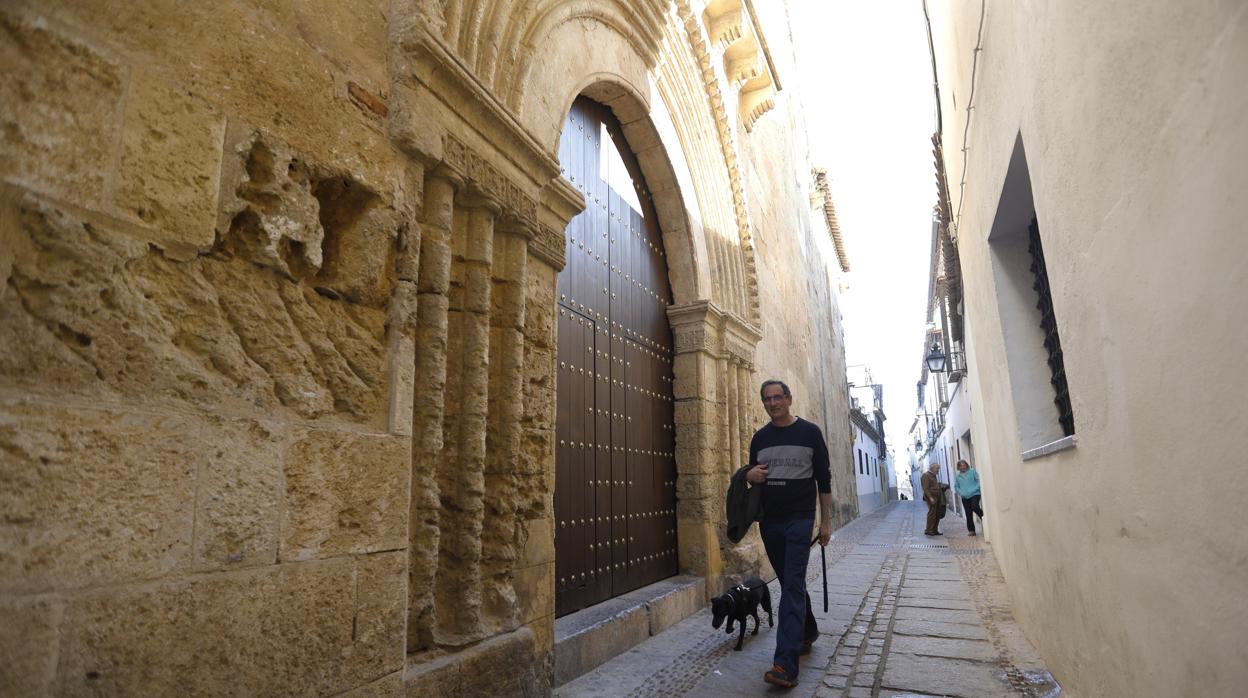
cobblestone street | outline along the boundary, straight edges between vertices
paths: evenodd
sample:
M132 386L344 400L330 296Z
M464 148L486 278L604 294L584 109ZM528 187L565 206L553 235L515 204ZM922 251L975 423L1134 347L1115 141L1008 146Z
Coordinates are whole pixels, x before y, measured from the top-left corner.
M556 691L557 696L737 696L782 693L794 696L965 696L1056 696L1061 691L1013 620L1002 576L984 539L967 537L963 519L951 515L942 522L943 537L929 538L922 534L924 507L917 502L896 502L837 531L828 549L828 611L824 613L819 551L812 551L808 582L822 636L804 659L797 687L787 692L763 684L762 675L770 666L776 631L763 620L758 636L748 636L742 652L732 651L737 636L711 629L709 607ZM770 593L778 601L779 586L773 581Z

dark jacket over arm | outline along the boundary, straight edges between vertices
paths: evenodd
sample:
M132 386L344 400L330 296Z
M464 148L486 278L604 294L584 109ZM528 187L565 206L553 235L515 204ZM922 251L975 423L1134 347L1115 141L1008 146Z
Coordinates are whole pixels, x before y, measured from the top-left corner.
M761 518L761 496L763 487L751 487L745 477L753 465L745 465L732 476L726 499L727 537L734 543L740 542L748 532L752 524Z

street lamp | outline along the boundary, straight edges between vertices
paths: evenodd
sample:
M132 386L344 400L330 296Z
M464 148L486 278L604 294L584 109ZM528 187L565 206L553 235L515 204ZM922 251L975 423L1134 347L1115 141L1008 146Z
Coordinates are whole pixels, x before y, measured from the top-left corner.
M934 341L929 352L925 358L925 362L929 371L935 373L944 372L946 365L946 356L941 350L938 342Z

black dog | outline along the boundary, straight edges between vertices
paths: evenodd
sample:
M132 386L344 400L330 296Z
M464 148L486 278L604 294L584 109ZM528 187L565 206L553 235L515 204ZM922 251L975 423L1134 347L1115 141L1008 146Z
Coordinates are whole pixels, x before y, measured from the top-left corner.
M755 619L755 628L751 634L758 635L760 621L758 611L760 604L768 616L769 626L774 626L770 593L766 584L761 579L751 578L731 588L724 594L712 600L713 628L718 629L727 617L726 634L733 634L734 621L740 623L740 634L734 650L741 651L747 628L747 618L751 616Z

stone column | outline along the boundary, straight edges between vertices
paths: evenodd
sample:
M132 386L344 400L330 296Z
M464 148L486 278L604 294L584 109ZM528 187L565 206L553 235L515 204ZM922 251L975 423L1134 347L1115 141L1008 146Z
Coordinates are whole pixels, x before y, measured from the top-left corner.
M680 568L684 572L707 577L708 590L716 589L723 570L720 542L723 488L719 486L726 432L724 405L727 384L718 354L720 312L706 300L695 303L669 307L668 312L675 338L675 349L673 393L676 403L677 528Z
M727 391L726 395L728 428L728 448L727 467L730 473L746 462L742 459L741 438L741 421L738 359L730 357L726 362L727 382Z
M528 263L528 240L515 229L497 234L494 247L492 309L490 316L490 352L488 422L486 440L485 483L485 525L482 547L483 616L489 633L514 629L519 623L513 572L518 555L517 524L517 479L523 406L525 342L524 338Z
M447 364L448 300L455 184L443 171L427 176L425 184L423 233L421 237L417 302L415 383L420 395L413 408L413 462L409 549L410 556L408 645L409 651L427 648L433 644L436 615L434 592L440 542L439 527L441 504L436 471L437 457L443 446L443 417Z
M447 383L448 402L444 430L445 445L439 457L438 472L442 512L436 597L438 611L435 638L440 645L461 646L479 640L485 635L481 622L481 557L485 483L484 468L489 387L490 319L495 208L480 206L456 214L455 264L451 274L449 368L454 371Z
M738 407L743 463L748 459L749 444L755 429L752 418L757 413L751 409L752 405L757 404L758 395L755 391L755 381L752 370L747 362L741 361L737 364L738 382Z
M392 434L411 436L414 424L417 316L419 300L419 269L421 245L420 203L405 209L408 217L400 227L395 265L396 271L396 283L390 299L387 322L387 348L390 389L387 430ZM409 179L417 189L415 196L419 197L423 188L424 170L415 166L410 172Z

